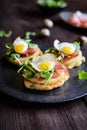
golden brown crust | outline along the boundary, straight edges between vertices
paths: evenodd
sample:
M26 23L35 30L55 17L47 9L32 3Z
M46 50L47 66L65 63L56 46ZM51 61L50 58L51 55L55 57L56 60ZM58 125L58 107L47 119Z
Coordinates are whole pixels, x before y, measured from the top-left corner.
M63 72L60 74L61 75L57 77L59 78L52 78L48 84L46 84L43 82L37 80L36 82L36 80L28 79L24 78L24 83L26 88L40 90L51 90L55 88L60 87L64 84L64 82L68 80L69 76L69 73ZM44 81L45 81L45 80L44 79Z
M79 55L65 62L62 63L69 69L72 69L73 67L77 67L81 65L83 61L84 59L85 61L85 57L81 55L83 54L81 53L83 52L79 51Z
M42 52L38 47L36 51L34 54L27 57L22 57L17 59L21 62L20 63L23 63L29 58L35 57L39 55L42 55ZM17 60L12 60L12 58L8 57L7 56L7 60L12 63L16 65L19 65L19 63Z

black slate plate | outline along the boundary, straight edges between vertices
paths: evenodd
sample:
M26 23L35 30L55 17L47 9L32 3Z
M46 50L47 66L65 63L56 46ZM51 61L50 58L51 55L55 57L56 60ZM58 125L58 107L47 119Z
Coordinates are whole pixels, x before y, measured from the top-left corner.
M59 14L60 18L66 23L71 26L79 29L86 30L87 28L82 27L78 27L70 24L68 21L70 19L74 12L68 11L64 11L60 13ZM87 16L87 13L83 13L86 14Z
M87 95L87 80L78 80L78 78L77 73L79 69L83 69L87 71L87 63L82 64L80 67L70 70L70 76L71 76L67 82L60 88L54 89L50 91L45 91L47 92L41 91L29 90L25 88L23 82L23 78L18 74L17 73L18 67L12 64L7 61L5 60L7 59L2 58L0 61L0 91L4 92L5 93L18 99L19 99L30 102L34 102L49 103L55 103L68 101L76 99L81 97ZM87 46L83 45L81 49L82 49L83 53L87 60Z

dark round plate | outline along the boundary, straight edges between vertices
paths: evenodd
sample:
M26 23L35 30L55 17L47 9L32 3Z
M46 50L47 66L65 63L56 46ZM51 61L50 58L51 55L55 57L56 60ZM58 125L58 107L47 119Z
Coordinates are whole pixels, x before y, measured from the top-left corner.
M68 81L61 87L56 89L54 89L50 91L41 91L29 90L25 88L23 82L23 77L22 79L21 75L17 74L18 67L8 62L6 59L2 58L0 61L0 91L4 92L5 93L18 99L19 99L30 102L34 102L49 103L55 103L68 101L76 99L81 97L87 95L87 80L79 80L77 74L77 73L79 69L83 69L87 71L87 64L86 62L79 67L74 69L70 70L70 77ZM83 55L87 58L87 45L85 46L86 45L82 46Z
M66 23L71 26L76 28L85 29L86 31L87 28L82 27L78 27L73 25L68 22L71 17L72 16L74 12L68 11L64 11L60 13L59 14L60 18ZM86 14L85 12L84 14Z

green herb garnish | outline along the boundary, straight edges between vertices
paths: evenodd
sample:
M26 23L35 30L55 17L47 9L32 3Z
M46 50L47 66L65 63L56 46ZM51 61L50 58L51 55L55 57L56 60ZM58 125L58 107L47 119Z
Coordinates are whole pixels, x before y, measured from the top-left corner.
M78 76L80 80L87 80L87 71L81 70L78 71Z
M53 70L49 71L44 71L46 72L43 71L39 73L40 77L47 79L48 80L44 83L47 84L49 82L53 74Z
M53 53L56 57L60 56L60 53L56 48L52 47L50 48L44 52L47 53Z
M25 61L25 64L24 62L18 71L18 73L21 73L23 77L27 78L31 78L34 77L35 73L36 75L36 72L33 68L30 63L31 62L31 58L29 58L29 59Z
M32 48L33 47L37 48L39 46L37 44L31 43L31 39L30 38L31 36L35 36L37 34L34 32L26 32L25 37L23 39L28 45L28 47Z
M11 56L12 59L15 60L18 58L20 58L20 54L14 53L12 53Z
M13 48L13 44L7 43L6 42L5 47L8 49L12 49Z
M35 36L37 34L34 32L26 32L24 40L30 40L31 42L30 36Z
M43 71L39 73L40 77L44 78L49 79L50 75L51 75L52 71Z
M76 51L80 50L80 42L74 41L73 43L76 47Z
M0 37L6 37L7 38L11 36L12 32L13 31L9 31L7 34L4 30L0 30Z

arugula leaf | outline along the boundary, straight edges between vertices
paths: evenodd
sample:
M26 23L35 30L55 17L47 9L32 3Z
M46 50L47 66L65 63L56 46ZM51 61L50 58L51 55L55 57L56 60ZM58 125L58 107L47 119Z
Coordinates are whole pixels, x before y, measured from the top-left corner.
M10 51L5 52L4 56L10 56L12 52L13 51L8 50Z
M5 45L6 48L11 49L13 48L13 44L7 43Z
M49 79L50 75L54 72L50 71L43 71L39 73L40 77L44 78Z
M47 84L49 82L53 74L53 70L45 72L41 72L39 73L40 77L47 79L48 80L44 83Z
M20 54L14 53L12 53L11 56L12 59L15 60L18 58L20 58Z
M56 55L57 57L59 53L59 52L56 48L52 47L50 48L44 52L47 53L52 53Z
M7 43L6 42L5 46L8 50L9 51L5 52L4 56L10 56L12 52L13 53L14 52L13 48L13 44Z
M30 64L24 66L26 67L26 68L34 73L36 73L36 71L32 68L31 64L29 65Z
M0 30L0 37L6 37L7 38L11 36L12 32L13 31L9 31L7 34L4 30Z
M20 54L16 53L12 53L11 55L10 53L10 58L11 56L12 60L17 60L19 64L19 65L23 65L22 64L19 59L20 58Z
M27 40L31 39L30 38L30 36L35 36L37 34L34 32L26 32L25 37L24 39Z
M39 46L36 44L31 43L30 35L31 36L35 36L37 34L34 32L26 32L25 37L23 39L28 45L28 47L32 48L33 47L37 48Z
M87 80L87 72L83 70L79 70L78 72L78 76L80 80L83 79Z
M80 42L74 41L73 43L76 47L76 51L80 50Z
M24 69L24 73L23 76L27 78L31 78L35 76L34 75L36 74L31 71L27 69Z
M31 78L35 76L34 75L36 74L36 72L32 67L30 63L30 60L32 59L27 59L29 60L25 61L24 65L23 63L20 69L19 67L18 73L21 73L23 77L27 78Z

